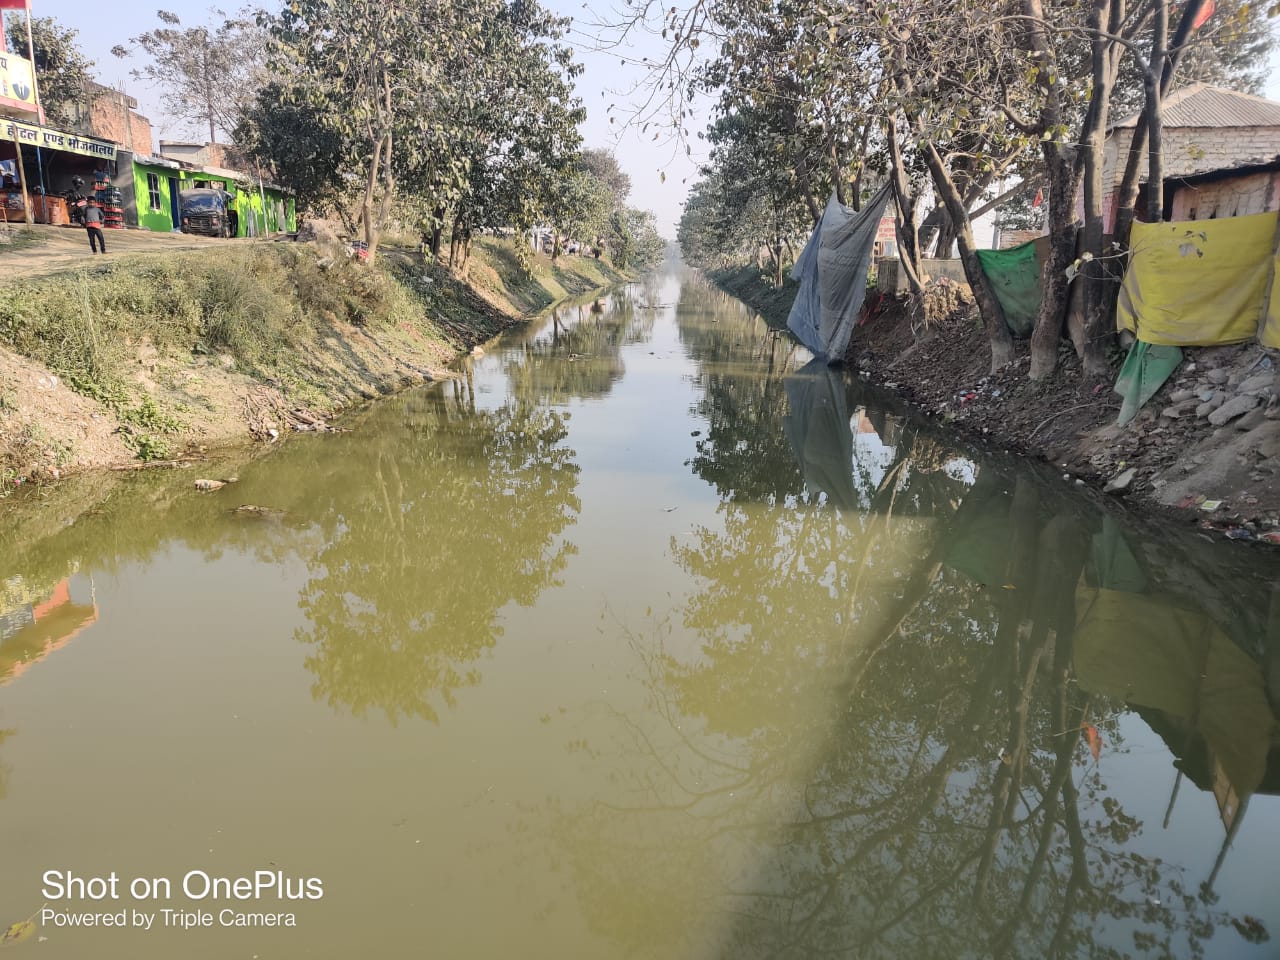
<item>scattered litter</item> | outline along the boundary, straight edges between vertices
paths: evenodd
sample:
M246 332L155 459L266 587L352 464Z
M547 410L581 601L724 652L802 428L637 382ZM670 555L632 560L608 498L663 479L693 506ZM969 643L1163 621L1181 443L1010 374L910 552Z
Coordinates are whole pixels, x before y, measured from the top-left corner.
M206 479L197 479L194 483L195 489L205 492L210 492L218 490L226 485L225 481Z
M232 509L233 514L263 518L277 518L285 516L285 511L274 508L260 506L252 504L243 504Z
M1223 501L1221 500L1209 500L1205 499L1200 505L1200 509L1205 512L1212 512L1218 509L1222 505Z
M675 506L664 508L664 512L671 513L679 508Z

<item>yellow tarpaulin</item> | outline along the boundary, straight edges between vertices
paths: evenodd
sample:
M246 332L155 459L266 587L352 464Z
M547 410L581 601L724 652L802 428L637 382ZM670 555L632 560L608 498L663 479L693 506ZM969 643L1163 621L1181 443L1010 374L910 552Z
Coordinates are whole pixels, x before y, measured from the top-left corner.
M1243 797L1255 792L1263 780L1276 721L1270 707L1260 665L1233 644L1221 629L1201 613L1180 609L1164 598L1078 585L1076 597L1077 621L1074 664L1083 690L1157 710L1195 725L1238 794Z
M1202 346L1260 340L1265 346L1280 347L1280 290L1271 291L1271 279L1276 269L1275 243L1278 213L1272 212L1226 219L1133 225L1131 239L1132 255L1118 303L1117 325L1135 334L1139 340L1157 345Z

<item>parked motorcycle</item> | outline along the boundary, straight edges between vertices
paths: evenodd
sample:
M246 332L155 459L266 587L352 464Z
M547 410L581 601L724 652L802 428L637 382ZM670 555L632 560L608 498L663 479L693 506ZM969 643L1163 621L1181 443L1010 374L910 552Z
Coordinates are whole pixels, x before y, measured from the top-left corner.
M81 177L75 176L71 180L72 185L70 189L64 193L63 197L67 203L68 212L71 223L77 225L84 225L84 212L88 204L88 197L83 194L82 189L85 183Z

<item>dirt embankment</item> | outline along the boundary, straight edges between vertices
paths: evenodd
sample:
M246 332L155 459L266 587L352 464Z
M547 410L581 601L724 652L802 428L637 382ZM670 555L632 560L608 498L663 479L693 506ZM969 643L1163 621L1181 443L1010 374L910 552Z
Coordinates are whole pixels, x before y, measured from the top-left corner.
M899 303L870 294L863 324L856 331L845 362L868 379L896 392L928 415L942 420L964 435L1051 462L1067 475L1171 516L1241 540L1280 540L1280 359L1256 344L1184 350L1183 364L1129 425L1115 426L1121 399L1108 384L1086 383L1072 347L1064 340L1057 376L1042 382L1030 381L1028 343L1018 342L1016 361L995 375L990 373L990 353L971 295L964 284L931 288L925 321L909 319ZM717 272L711 280L760 311L769 323L784 327L797 285L775 289L753 269Z
M626 279L604 263L576 256L522 263L514 246L491 238L478 241L465 276L426 261L414 250L384 246L376 267L355 263L334 242L197 242L197 248L158 237L123 254L81 259L68 270L60 237L0 252L0 385L0 482L5 490L94 468L122 468L200 457L213 447L255 440L272 442L294 431L324 431L350 405L449 374L447 366L455 357L556 301ZM51 259L51 271L38 262L45 252ZM3 272L11 257L16 270Z

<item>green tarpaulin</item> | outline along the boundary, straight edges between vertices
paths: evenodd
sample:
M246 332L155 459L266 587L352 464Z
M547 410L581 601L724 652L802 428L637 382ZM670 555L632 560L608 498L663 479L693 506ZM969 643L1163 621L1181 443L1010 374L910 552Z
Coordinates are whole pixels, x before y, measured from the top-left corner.
M1131 421L1146 402L1160 389L1182 360L1182 351L1178 346L1157 345L1138 340L1133 345L1118 376L1114 389L1124 400L1116 423L1123 425Z
M1040 268L1036 259L1034 240L1005 250L978 250L977 255L984 271L1003 310L1007 326L1016 337L1030 337L1041 302Z

